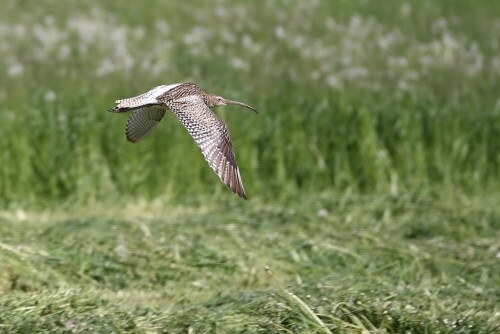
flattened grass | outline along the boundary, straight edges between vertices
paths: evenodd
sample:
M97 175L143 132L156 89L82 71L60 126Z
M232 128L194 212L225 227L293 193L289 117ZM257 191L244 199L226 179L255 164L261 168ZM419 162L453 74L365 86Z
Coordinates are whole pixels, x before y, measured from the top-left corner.
M0 322L6 332L70 331L151 332L184 332L190 329L196 332L298 332L319 333L338 332L357 333L378 331L391 333L410 332L484 333L495 330L500 323L498 306L500 277L498 253L500 210L486 203L497 198L484 198L479 201L438 196L432 198L415 195L360 196L350 193L325 195L298 198L284 205L238 203L230 206L192 207L182 212L167 208L144 211L125 210L118 216L109 219L106 214L85 217L66 214L59 219L42 221L29 214L26 222L4 217L2 224L3 241L0 248L1 272Z

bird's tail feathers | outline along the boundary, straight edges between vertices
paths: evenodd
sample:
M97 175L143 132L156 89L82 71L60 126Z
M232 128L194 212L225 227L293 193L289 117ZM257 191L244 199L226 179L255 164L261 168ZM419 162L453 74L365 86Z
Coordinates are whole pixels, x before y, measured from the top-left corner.
M128 108L122 108L118 107L115 107L108 109L108 112L118 113L125 112L126 112L130 109Z

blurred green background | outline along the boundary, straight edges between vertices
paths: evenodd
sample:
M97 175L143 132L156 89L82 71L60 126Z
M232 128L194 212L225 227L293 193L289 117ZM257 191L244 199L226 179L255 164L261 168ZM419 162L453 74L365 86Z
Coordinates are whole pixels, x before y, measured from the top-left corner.
M301 1L297 0L135 1L0 1L0 333L68 332L171 333L233 332L300 333L494 333L500 327L500 206L500 2L488 0L385 0ZM117 99L138 95L158 85L194 81L205 91L247 103L259 110L259 114L228 105L214 110L228 125L249 201L243 201L229 191L206 164L199 149L176 118L168 113L152 134L138 145L128 144L123 131L128 115L107 113Z
M248 103L261 111L257 116L233 106L215 110L228 123L248 196L269 199L290 197L299 192L316 193L331 190L388 191L419 190L437 187L472 192L496 191L499 184L500 87L498 79L500 73L498 3L489 1L385 1L383 5L373 1L292 2L196 1L185 4L167 1L125 4L112 2L43 1L31 6L29 1L5 1L0 6L1 73L0 116L0 185L1 205L62 201L84 202L164 195L180 201L211 200L215 188L216 198L224 201L231 196L207 167L197 147L174 117L166 117L155 132L143 142L133 146L124 139L125 116L106 113L116 99L137 95L159 85L192 80L206 91Z

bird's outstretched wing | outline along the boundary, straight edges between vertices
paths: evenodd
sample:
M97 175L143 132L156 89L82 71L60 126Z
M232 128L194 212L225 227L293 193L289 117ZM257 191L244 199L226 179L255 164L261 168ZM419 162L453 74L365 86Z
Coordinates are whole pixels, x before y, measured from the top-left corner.
M126 124L125 132L127 140L135 143L141 140L147 136L155 127L161 120L165 114L166 109L158 106L148 106L150 107L139 108L134 110L128 120Z
M167 105L177 117L184 126L200 148L206 160L210 166L224 183L235 193L241 197L246 198L245 192L228 130L226 126L209 108L205 103L201 95L191 95L165 102Z

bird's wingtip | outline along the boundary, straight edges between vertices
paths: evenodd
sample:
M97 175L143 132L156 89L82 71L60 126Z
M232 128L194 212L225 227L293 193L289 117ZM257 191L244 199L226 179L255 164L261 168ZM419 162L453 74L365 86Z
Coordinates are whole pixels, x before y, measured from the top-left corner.
M243 189L233 189L231 188L232 191L239 197L245 200L247 200L248 199L246 193Z
M247 200L247 196L240 178L240 182L237 188L231 189L241 198Z

